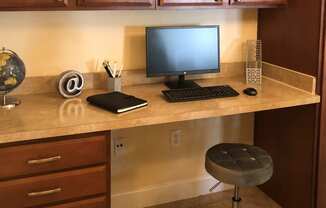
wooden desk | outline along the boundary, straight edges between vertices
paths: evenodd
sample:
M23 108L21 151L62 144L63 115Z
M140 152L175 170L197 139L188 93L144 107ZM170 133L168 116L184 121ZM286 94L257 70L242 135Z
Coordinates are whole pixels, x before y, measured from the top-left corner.
M242 90L247 87L242 78L234 77L236 78L224 78L210 79L198 81L202 86L225 84L229 84L242 95L237 97L190 102L178 103L168 103L161 94L161 90L166 88L163 84L140 85L123 88L125 92L150 101L148 107L124 114L117 115L90 105L84 100L87 96L99 93L104 93L104 91L95 91L91 90L84 93L80 98L68 100L62 98L56 94L45 94L21 96L22 101L22 105L11 111L0 110L0 143L5 143L68 135L110 130L165 123L230 115L303 105L317 103L320 101L320 97L265 78L263 84L256 97L251 97L243 94Z
M23 104L12 111L0 110L0 164L6 165L7 169L15 169L10 172L0 179L0 201L3 199L7 208L20 208L23 203L36 206L60 203L57 208L66 207L83 208L88 206L105 208L110 202L110 138L108 133L110 130L165 123L230 115L318 103L320 101L320 97L282 83L264 78L263 84L256 97L251 97L243 94L242 90L248 86L244 82L243 78L234 77L232 78L217 78L198 81L202 86L229 84L242 95L237 97L199 101L180 103L168 103L161 94L161 90L166 88L163 84L151 84L126 87L123 91L149 101L149 107L124 114L117 115L90 105L85 100L86 96L105 92L92 90L86 92L79 98L67 100L54 93L20 96ZM66 193L52 193L52 198L44 198L37 200L25 197L34 187L40 187L39 193L44 190L44 180L46 180L46 186L57 188L59 182ZM70 182L76 175L80 176L75 179L78 185L83 186L84 177L96 175L99 179L95 181L89 192L78 194L79 187L74 187ZM46 162L35 166L25 165L27 161ZM77 150L71 149L71 144L80 145ZM86 198L92 194L96 194L99 198ZM79 155L85 152L90 155L84 158ZM7 190L21 190L16 194ZM90 156L95 156L92 160L86 160ZM10 197L22 200L9 200ZM71 151L72 157L66 157ZM106 180L108 186L103 186ZM73 202L66 203L68 199Z

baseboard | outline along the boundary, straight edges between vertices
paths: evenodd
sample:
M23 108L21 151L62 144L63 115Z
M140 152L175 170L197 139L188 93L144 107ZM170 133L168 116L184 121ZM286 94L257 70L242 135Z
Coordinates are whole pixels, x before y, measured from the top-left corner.
M209 193L209 188L215 184L216 180L210 177L205 177L203 178L199 178L188 180L179 181L171 183L158 185L153 186L142 189L129 192L114 194L112 196L112 203L111 201L112 208L141 208L155 205L175 201L190 198ZM221 184L214 192L231 189L233 187L225 184Z

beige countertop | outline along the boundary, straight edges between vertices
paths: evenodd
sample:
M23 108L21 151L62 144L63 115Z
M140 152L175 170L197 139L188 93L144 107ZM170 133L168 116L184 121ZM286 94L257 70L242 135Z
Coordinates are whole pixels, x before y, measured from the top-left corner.
M230 115L252 112L295 106L317 103L320 102L320 97L279 82L264 78L263 83L256 97L250 97L242 93L243 88L249 87L244 82L243 78L234 77L232 78L217 78L198 81L202 86L229 84L242 95L237 97L217 99L180 103L168 103L161 94L161 90L165 89L164 84L152 84L131 86L123 88L123 92L145 99L149 102L149 107L118 115L87 104L86 96L105 92L98 90L87 90L81 97L67 100L54 93L17 96L22 100L22 104L13 110L8 111L0 108L0 143L6 143L51 137L110 130L165 123Z

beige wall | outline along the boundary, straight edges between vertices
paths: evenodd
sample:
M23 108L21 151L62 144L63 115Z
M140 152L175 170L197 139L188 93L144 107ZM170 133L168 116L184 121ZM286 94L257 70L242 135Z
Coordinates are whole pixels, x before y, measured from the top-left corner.
M27 76L34 76L55 75L63 71L70 69L76 69L85 72L90 72L98 70L97 66L97 62L105 57L124 62L125 68L130 69L136 69L145 68L145 51L144 26L169 25L214 24L221 25L221 58L222 62L229 62L242 61L242 45L245 40L256 38L256 10L231 10L170 11L94 11L72 12L21 12L9 13L11 12L0 13L0 46L5 46L17 52L23 59L27 67Z
M116 154L113 147L112 156L112 202L113 208L137 208L153 205L184 198L194 197L198 195L208 193L208 189L217 181L210 177L206 174L204 163L206 150L217 143L228 142L232 143L237 142L252 144L253 132L253 114L245 114L241 115L217 118L150 126L134 128L125 130L114 131L112 134L113 141L120 138L126 146L126 151L121 153ZM179 145L171 145L171 133L176 130L181 130L181 141Z
M233 10L172 11L99 11L77 12L40 12L0 13L0 46L5 46L17 52L23 59L27 67L27 76L33 76L56 75L63 71L70 69L75 69L85 72L91 72L99 70L96 64L105 57L124 62L127 69L134 69L145 68L145 51L144 26L165 25L216 24L221 25L221 59L223 63L243 61L243 43L248 39L255 39L257 31L256 10ZM253 114L244 115L169 124L113 131L113 140L117 138L124 138L127 144L126 152L120 155L112 154L112 188L113 196L112 200L113 208L126 208L140 207L185 198L207 193L208 188L216 181L207 175L204 169L204 154L209 147L220 142L252 142L253 120ZM170 132L179 128L182 132L182 141L179 147L170 147Z

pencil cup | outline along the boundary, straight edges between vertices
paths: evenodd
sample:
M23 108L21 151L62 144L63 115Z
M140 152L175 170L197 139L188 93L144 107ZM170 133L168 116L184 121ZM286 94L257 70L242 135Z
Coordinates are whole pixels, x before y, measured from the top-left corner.
M113 91L119 91L120 93L121 89L121 78L113 78L109 77L108 80L108 90Z

